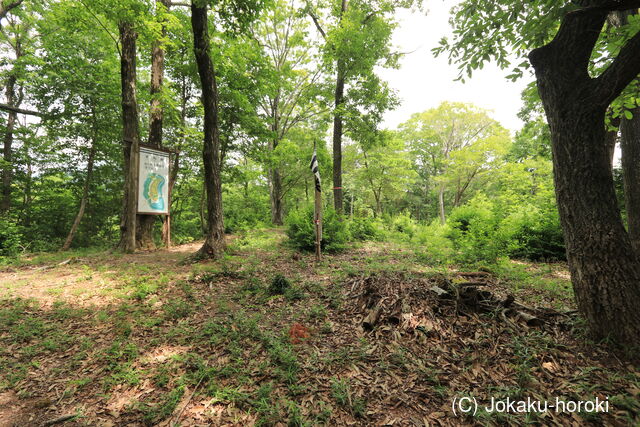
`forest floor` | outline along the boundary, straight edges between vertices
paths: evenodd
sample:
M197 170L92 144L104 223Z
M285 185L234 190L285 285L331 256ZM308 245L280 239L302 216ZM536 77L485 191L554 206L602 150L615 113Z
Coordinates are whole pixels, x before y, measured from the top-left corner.
M633 425L640 422L640 370L587 339L574 309L566 265L505 261L493 266L464 269L425 266L407 245L373 242L360 244L341 254L324 256L318 264L311 254L299 254L286 246L281 231L271 230L233 237L226 254L219 260L184 266L178 263L198 248L198 243L133 255L98 252L71 252L28 257L0 267L0 426L63 425L67 426L352 425L521 425L526 423L552 425ZM566 402L606 400L609 412L563 412L550 407L545 412L522 414L493 412L488 406L492 399L527 399L556 403L556 398ZM452 400L473 397L479 405L475 415L462 415Z

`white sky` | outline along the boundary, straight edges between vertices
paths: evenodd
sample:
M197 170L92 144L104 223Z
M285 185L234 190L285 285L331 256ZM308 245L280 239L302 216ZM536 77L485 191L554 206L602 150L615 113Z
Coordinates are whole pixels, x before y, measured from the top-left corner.
M464 83L453 81L458 75L457 66L449 65L446 55L434 58L431 51L443 36L451 34L449 23L449 11L459 0L426 0L428 14L403 10L397 14L399 25L394 34L393 43L401 52L413 52L401 58L401 68L397 70L380 70L379 75L398 91L402 104L397 109L386 114L383 126L389 128L394 128L399 124L409 119L411 114L437 107L442 101L450 101L471 103L490 111L490 115L505 127L515 132L521 128L522 122L516 117L521 105L520 94L528 82L525 78L513 83L505 78L509 70L501 70L494 64L485 65L484 69L473 73L473 77Z

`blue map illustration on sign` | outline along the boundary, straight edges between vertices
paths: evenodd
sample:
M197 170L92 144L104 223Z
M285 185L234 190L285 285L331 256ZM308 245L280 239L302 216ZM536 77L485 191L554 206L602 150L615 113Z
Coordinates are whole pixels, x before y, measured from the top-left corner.
M143 185L143 195L151 208L159 211L163 211L165 206L164 204L164 200L162 196L162 190L165 183L165 178L159 174L153 173L149 173L146 178Z

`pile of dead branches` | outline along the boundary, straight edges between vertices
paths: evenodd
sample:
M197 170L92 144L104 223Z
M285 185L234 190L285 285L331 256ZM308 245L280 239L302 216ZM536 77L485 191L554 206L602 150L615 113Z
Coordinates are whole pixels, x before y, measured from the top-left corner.
M571 317L572 313L564 313L547 308L529 307L517 302L512 294L493 290L496 280L487 272L472 272L470 273L459 273L451 277L440 275L425 277L410 276L399 273L356 277L349 279L345 285L349 297L356 301L350 305L353 316L361 316L361 325L366 330L372 330L376 325L384 323L425 332L430 330L428 318L434 316L449 318L453 323L458 316L467 316L473 314L489 314L514 327L524 324L529 327L543 327L547 324L556 324Z

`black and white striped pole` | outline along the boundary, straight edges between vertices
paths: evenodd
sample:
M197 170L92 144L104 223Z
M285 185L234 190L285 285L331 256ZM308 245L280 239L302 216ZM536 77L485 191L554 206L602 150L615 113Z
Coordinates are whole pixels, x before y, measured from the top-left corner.
M315 187L315 200L314 219L315 233L316 261L319 261L321 256L322 226L322 214L321 191L321 183L316 150L316 143L314 140L314 150L310 166L311 170L314 175Z

